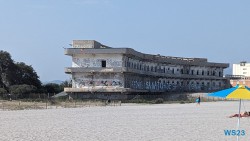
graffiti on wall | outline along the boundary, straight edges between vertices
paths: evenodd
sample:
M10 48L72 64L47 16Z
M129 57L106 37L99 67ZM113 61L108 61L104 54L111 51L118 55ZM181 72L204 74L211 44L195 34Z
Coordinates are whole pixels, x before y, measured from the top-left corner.
M216 85L212 87L211 86L207 86L202 84L192 83L188 84L185 86L180 84L172 83L167 83L160 81L145 81L147 82L139 81L131 81L131 83L130 88L134 89L145 90L151 90L158 91L156 90L163 91L181 91L185 90L192 91L211 90L216 90L220 88Z
M107 74L105 75L101 73L99 74L91 75L87 74L75 75L74 76L72 80L72 84L73 88L80 88L98 86L121 87L125 86L124 85L122 80L122 76L119 74L111 75L113 74Z
M145 82L139 81L132 81L131 86L131 88L135 89L148 90L157 90L172 91L177 89L178 88L179 90L182 89L182 86L178 84L174 84L164 83L157 81L149 81Z
M117 80L96 80L90 81L92 80L85 80L77 79L73 81L73 88L81 88L93 86L110 86L119 87L123 87L123 83L121 81Z

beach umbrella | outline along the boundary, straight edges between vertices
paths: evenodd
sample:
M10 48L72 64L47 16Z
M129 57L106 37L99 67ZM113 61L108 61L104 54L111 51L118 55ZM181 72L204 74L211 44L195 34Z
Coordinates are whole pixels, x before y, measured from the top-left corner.
M239 109L238 122L237 127L239 130L240 122L240 116L241 104L241 100L250 100L250 88L246 86L241 85L237 85L237 86L227 89L212 93L208 94L208 96L219 97L229 99L239 99ZM238 135L237 137L237 141L238 141L239 137Z

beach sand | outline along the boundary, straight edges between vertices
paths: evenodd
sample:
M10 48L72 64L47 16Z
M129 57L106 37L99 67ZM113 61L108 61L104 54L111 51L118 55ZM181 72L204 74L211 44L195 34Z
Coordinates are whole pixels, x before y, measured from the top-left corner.
M0 141L63 141L120 141L232 141L236 140L236 136L225 136L224 130L237 130L237 118L229 118L227 117L238 112L239 101L226 101L224 102L202 102L200 106L198 106L194 103L186 104L157 104L153 105L143 104L122 104L122 106L85 107L81 108L50 109L34 110L0 111ZM242 141L250 140L250 118L241 118L240 130L245 130L246 135L239 138ZM244 101L242 107L242 111L246 110L250 112L250 101Z

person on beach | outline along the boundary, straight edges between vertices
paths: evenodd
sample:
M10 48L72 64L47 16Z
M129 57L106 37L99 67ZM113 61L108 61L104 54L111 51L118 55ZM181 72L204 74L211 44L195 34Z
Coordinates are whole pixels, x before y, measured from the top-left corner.
M200 105L201 100L200 97L200 95L196 100L197 105Z
M250 112L245 111L245 112L240 114L240 117L250 117ZM239 114L236 114L229 116L229 118L235 117L239 117Z

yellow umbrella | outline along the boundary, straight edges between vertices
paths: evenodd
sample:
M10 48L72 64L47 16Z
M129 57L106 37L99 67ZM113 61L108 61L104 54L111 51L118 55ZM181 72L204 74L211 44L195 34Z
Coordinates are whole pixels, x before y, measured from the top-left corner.
M239 130L240 122L240 115L241 105L241 101L242 99L249 100L250 100L250 88L246 86L240 85L238 85L236 86L235 87L223 90L209 94L208 95L208 96L219 97L229 99L239 99L239 107L238 122L237 126ZM237 141L239 140L239 136L237 136Z

